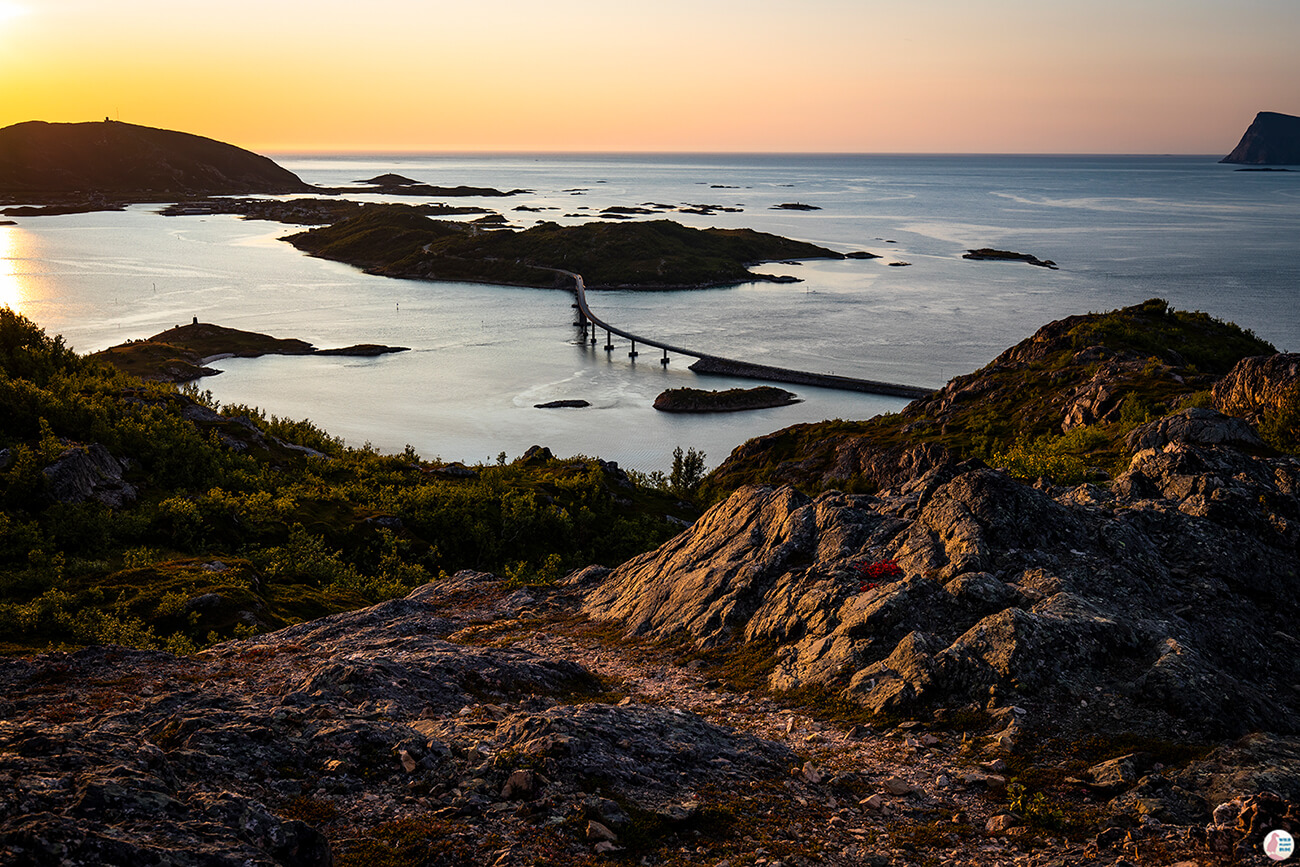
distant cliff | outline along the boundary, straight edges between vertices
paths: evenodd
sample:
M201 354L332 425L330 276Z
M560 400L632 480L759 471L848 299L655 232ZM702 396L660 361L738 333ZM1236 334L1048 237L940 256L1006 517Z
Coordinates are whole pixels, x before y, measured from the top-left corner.
M152 192L224 194L296 192L312 189L297 176L267 158L234 146L191 134L118 122L56 123L29 121L0 129L0 193L60 194L74 192L91 192L115 194Z
M1262 165L1300 165L1300 117L1273 112L1259 112L1234 150L1220 162L1224 163Z

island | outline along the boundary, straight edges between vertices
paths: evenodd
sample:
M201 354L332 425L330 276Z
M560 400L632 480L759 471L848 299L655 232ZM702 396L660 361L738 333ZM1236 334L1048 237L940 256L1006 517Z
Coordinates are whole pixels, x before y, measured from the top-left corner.
M222 371L206 366L211 362L230 357L253 358L269 355L304 355L370 357L405 351L409 347L393 347L377 344L363 344L333 349L317 349L308 342L292 338L276 338L268 335L199 322L196 317L191 324L172 328L145 339L126 342L94 354L93 358L105 362L122 371L145 380L178 383L218 374Z
M316 187L314 191L334 195L362 193L402 196L441 197L465 197L469 196L492 197L506 197L530 192L522 189L504 191L494 188L462 185L452 186L443 186L431 185L392 173L387 173L369 179L356 182L357 186L329 187Z
M399 207L377 206L333 224L288 236L283 240L312 255L352 264L372 273L395 277L568 289L572 283L560 270L582 273L588 288L689 289L729 285L755 281L790 282L792 277L757 274L748 269L754 264L795 259L844 259L846 255L820 246L748 229L691 228L666 219L564 226L545 221L525 230L500 229L489 233L460 222L433 220Z
M219 214L233 214L248 220L262 220L301 225L326 225L356 215L373 208L405 209L412 213L431 217L474 215L490 215L495 213L482 207L463 205L448 205L441 203L417 204L380 204L341 199L305 198L279 199L215 197L213 198L189 199L167 206L158 212L165 216L207 216ZM43 212L51 213L47 207Z
M284 239L310 255L341 261L383 276L552 288L569 286L565 272L582 272L589 288L694 289L761 281L798 282L793 276L753 273L749 267L763 262L874 257L861 251L847 255L820 246L748 229L691 228L667 219L631 220L669 210L667 205L612 206L593 216L605 220L572 227L545 221L525 230L512 227L504 216L481 207L433 203L405 205L326 198L355 194L504 197L528 191L465 186L435 186L390 172L340 187L315 187L264 156L198 135L109 121L65 124L29 121L0 129L0 207L0 215L35 216L121 209L135 202L174 202L160 212L171 217L228 214L316 227ZM191 358L163 348L132 345L130 365L142 365L154 375L180 382L204 374L203 351ZM675 210L693 214L738 213L742 207L687 203ZM256 194L315 194L286 199L254 198ZM788 202L777 207L812 211L816 206ZM430 219L475 214L472 222Z
M962 258L971 260L1000 261L1013 261L1022 262L1058 271L1058 266L1053 260L1043 260L1029 254L986 248L967 250Z
M685 388L668 389L658 395L653 405L658 411L684 413L729 412L780 407L801 401L795 394L773 386L761 386L753 388L738 388L722 391Z
M1259 112L1234 150L1220 161L1220 163L1258 165L1300 165L1300 117L1274 112Z

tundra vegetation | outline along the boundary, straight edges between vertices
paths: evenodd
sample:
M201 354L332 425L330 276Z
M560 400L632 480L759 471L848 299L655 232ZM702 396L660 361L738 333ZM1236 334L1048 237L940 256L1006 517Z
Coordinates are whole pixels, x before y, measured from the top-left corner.
M565 571L592 563L615 565L670 538L693 513L677 491L640 486L615 466L585 456L559 460L542 448L513 461L471 468L424 460L411 449L395 456L347 446L309 422L281 419L246 406L218 406L208 393L139 379L75 352L22 316L0 308L0 652L21 653L67 645L108 643L189 651L207 644L402 595L418 585L464 568L493 571L522 584L552 580ZM77 492L60 489L61 472L78 472L75 458L107 449L109 468L85 460L79 472L92 476Z

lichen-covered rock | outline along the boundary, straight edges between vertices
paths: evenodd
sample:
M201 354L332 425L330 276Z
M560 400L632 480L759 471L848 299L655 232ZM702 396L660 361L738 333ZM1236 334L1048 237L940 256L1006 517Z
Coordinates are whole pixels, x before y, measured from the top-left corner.
M1286 410L1296 412L1300 397L1300 353L1280 353L1272 356L1254 356L1242 359L1225 376L1215 383L1212 390L1215 408L1228 415L1238 416L1257 423L1265 413Z

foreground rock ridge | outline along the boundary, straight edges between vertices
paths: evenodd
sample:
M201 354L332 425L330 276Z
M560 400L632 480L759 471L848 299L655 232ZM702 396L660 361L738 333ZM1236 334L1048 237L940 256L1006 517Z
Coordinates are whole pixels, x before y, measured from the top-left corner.
M685 864L878 865L1267 864L1260 842L1271 829L1300 832L1300 466L1295 454L1300 413L1300 356L1272 353L1251 334L1156 303L1049 324L984 368L881 422L804 426L741 446L712 480L737 479L698 520L669 541L612 569L595 565L538 585L469 570L422 585L402 598L218 645L191 656L100 646L0 661L0 864L222 865ZM1056 432L981 460L959 435L1018 390L1039 409L1016 420L1029 433ZM1064 461L1083 442L1106 469ZM1003 436L993 420L979 422L982 436Z

